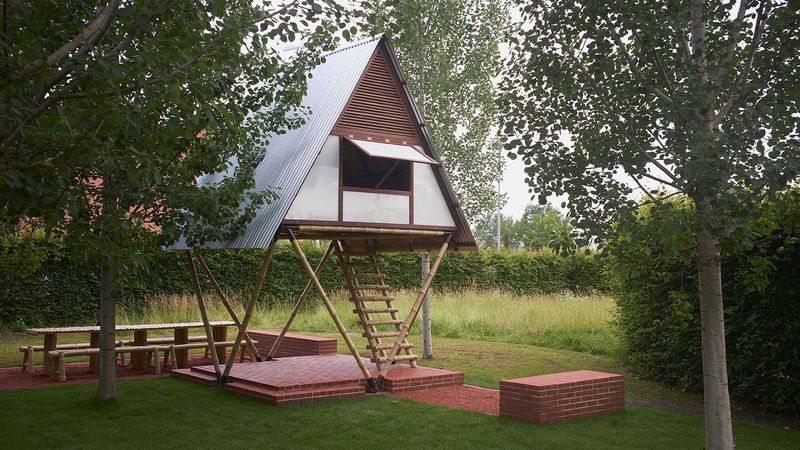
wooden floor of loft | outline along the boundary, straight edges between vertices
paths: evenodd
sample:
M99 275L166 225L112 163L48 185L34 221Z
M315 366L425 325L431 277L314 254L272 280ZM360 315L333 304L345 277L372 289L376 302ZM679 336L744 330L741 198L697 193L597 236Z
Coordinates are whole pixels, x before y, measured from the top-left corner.
M277 358L271 361L238 363L232 368L226 388L242 394L254 397L274 404L303 403L340 398L360 397L366 394L366 381L351 355L337 354ZM384 380L384 392L403 392L463 384L464 377L463 373L434 368L420 367L413 368L406 364L398 363L391 367ZM217 384L213 365L206 365L171 371L172 375L213 385ZM378 370L376 364L364 361L374 377L378 376Z

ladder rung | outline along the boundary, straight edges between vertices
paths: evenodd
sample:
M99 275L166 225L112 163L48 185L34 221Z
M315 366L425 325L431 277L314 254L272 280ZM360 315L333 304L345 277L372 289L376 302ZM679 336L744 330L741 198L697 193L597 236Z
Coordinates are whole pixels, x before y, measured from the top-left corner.
M362 335L365 337L379 338L388 337L394 337L399 336L399 332L397 331L391 331L389 332L375 332L363 333Z
M374 252L362 251L340 251L336 253L341 256L376 256L378 255Z
M379 266L370 262L369 262L351 262L347 263L339 263L337 264L341 267L350 268L370 268Z
M347 274L347 278L353 279L360 278L382 279L384 279L385 275L383 274L369 273L357 273L353 274Z
M392 360L392 362L405 360L406 361L415 360L417 359L417 355L396 355ZM371 358L371 361L375 363L382 363L386 362L386 358Z
M351 297L350 300L351 302L368 301L391 301L395 298L394 297L388 296L384 296L380 295L382 296L363 296Z
M394 344L369 344L365 347L368 349L383 350L390 350L392 349ZM401 349L407 349L414 348L414 345L411 343L402 343L400 346Z
M353 285L354 289L363 290L389 290L390 286L386 285L372 284L366 284L362 285L358 285L354 286Z
M353 313L363 313L367 314L374 313L388 313L399 312L399 308L365 308L361 310L357 309L353 309Z
M370 320L366 321L365 325L367 326L384 325L398 325L403 323L403 321L398 319L379 319L375 320ZM361 325L364 325L363 321Z

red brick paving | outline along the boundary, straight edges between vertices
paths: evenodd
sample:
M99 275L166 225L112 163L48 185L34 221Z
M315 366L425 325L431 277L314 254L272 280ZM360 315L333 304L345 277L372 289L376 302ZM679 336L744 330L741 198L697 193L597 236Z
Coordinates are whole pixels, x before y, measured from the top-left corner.
M61 382L44 375L41 365L36 366L34 375L23 371L20 367L0 368L0 390L6 390L24 388L32 388L63 385L68 384L79 384L94 383L98 378L98 374L89 373L88 362L66 363L67 381ZM148 372L135 370L129 365L125 367L117 366L117 377L122 378L139 378L156 376L151 368ZM207 364L211 360L203 358L203 355L191 355L190 364Z
M499 410L500 392L497 390L462 384L458 385L433 388L422 390L391 394L394 396L437 405L453 408L474 411L496 416L499 415Z

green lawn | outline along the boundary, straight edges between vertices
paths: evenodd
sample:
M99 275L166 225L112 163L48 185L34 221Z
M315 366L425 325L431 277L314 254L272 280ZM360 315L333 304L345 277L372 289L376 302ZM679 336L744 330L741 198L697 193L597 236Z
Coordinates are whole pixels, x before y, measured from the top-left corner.
M662 411L629 405L624 413L545 426L539 426L471 412L451 409L383 396L300 405L276 407L225 391L183 380L163 377L120 382L118 400L102 403L93 400L95 385L74 385L0 392L0 427L3 431L2 448L180 448L191 447L214 448L356 448L401 446L415 448L544 448L548 449L659 448L703 448L702 418L696 415ZM736 422L736 447L744 449L800 448L800 433L781 429Z

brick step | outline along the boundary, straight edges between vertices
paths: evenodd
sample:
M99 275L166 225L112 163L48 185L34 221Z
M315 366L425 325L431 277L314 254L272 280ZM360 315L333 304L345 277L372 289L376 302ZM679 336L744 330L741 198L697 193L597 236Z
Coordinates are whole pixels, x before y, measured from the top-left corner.
M217 380L213 370L210 374L205 372L193 370L189 368L184 369L175 369L170 371L170 374L178 377L211 385L217 385Z
M364 313L368 314L375 313L393 313L399 312L399 308L365 308L360 310L358 309L353 309L353 313L357 314L360 313Z
M390 296L385 296L382 295L378 296L363 296L351 297L350 300L352 302L362 301L363 302L372 302L383 301L385 302L394 300L394 297Z
M227 383L225 387L235 392L258 399L263 400L275 405L312 402L322 400L361 397L366 394L365 388L362 384L354 385L334 386L299 390L285 391L280 391L261 387L247 383L237 381Z

